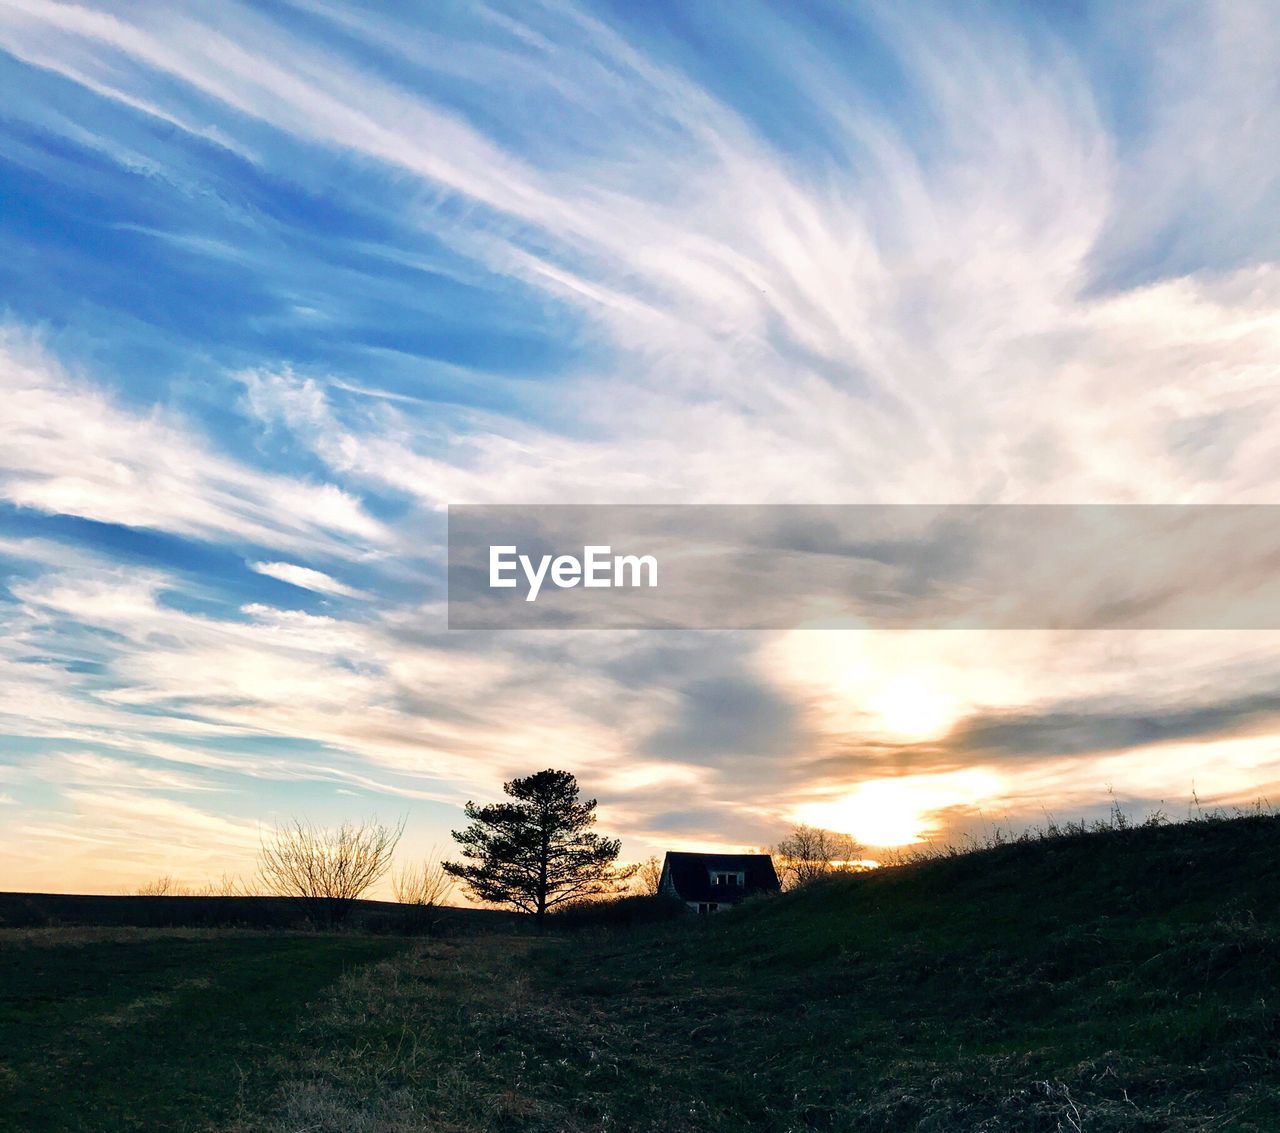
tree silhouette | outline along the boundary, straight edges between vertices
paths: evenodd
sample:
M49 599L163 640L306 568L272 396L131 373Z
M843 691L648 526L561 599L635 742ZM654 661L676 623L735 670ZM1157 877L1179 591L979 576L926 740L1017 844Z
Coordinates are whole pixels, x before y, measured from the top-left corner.
M849 835L801 824L796 826L772 851L780 876L786 888L798 888L827 876L831 873L855 868L852 864L863 848Z
M464 811L471 824L464 830L452 832L465 862L444 862L445 871L462 881L473 896L485 902L510 906L543 920L548 910L572 901L617 894L635 868L619 869L614 866L621 843L589 831L595 820L596 799L580 801L577 779L568 772L550 769L505 783L504 790L512 801L479 806L469 801Z

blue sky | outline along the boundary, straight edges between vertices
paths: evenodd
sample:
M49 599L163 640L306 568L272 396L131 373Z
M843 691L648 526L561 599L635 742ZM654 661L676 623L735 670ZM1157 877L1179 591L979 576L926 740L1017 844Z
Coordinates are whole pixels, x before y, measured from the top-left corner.
M448 634L443 620L443 510L449 503L1275 502L1276 359L1280 356L1280 27L1269 5L421 4L266 3L90 5L0 0L0 619L0 841L8 888L122 888L168 871L192 881L250 868L260 825L287 816L409 815L409 851L444 845L462 800L491 796L505 777L552 765L577 771L631 858L668 847L761 845L804 816L887 842L1105 805L1108 785L1136 806L1255 798L1277 783L1274 641L1256 634Z

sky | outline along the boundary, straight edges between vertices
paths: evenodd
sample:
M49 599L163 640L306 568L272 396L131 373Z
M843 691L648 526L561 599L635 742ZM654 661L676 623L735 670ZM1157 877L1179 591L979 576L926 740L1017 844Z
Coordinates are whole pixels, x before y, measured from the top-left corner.
M444 854L466 799L493 800L507 778L553 766L574 771L629 861L668 849L757 848L809 820L883 847L1100 812L1250 803L1280 789L1280 635L1269 631L448 631L445 616L445 510L449 504L1280 503L1280 224L1280 23L1267 0L1145 4L572 3L352 5L323 0L115 5L0 0L0 889L120 892L167 873L188 884L251 870L263 830L284 819L407 818L403 855Z

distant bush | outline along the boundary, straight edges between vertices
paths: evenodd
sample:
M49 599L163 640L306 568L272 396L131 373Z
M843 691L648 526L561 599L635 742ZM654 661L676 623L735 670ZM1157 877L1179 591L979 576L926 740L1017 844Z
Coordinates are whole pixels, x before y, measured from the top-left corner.
M139 887L133 893L138 896L185 896L190 895L190 891L170 875L162 875Z

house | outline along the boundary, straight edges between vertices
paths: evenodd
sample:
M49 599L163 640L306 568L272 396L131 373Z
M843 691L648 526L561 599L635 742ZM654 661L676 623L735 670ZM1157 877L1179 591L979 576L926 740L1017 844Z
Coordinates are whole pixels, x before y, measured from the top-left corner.
M665 857L659 887L659 893L682 900L691 911L703 914L720 911L738 903L749 895L780 892L780 884L769 854L727 854L668 852Z

